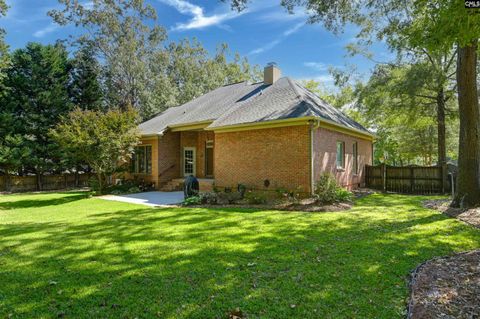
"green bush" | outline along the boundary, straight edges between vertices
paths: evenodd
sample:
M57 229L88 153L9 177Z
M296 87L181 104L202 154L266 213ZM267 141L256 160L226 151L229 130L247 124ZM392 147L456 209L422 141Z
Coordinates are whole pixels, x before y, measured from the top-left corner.
M352 199L352 193L345 189L337 185L335 177L332 174L324 173L317 182L315 186L315 196L319 202L327 204L340 201L347 201Z
M267 197L265 193L263 192L253 191L250 191L246 192L244 197L249 204L265 204L267 201Z
M336 199L336 192L338 187L336 181L335 177L330 174L326 173L321 175L320 179L316 182L315 189L315 195L318 201L324 203L333 203Z
M276 193L278 198L289 201L289 202L293 202L295 203L299 201L301 196L301 189L300 187L295 190L291 190L284 188L279 188L275 190Z
M200 195L201 203L204 204L208 204L213 205L217 204L218 193L216 192L209 192L205 193L201 193Z
M201 204L201 200L200 196L191 196L193 197L186 198L182 203L183 207L184 206L198 205Z
M220 192L216 194L217 196L217 203L221 205L229 204L233 204L241 199L241 194L238 192L233 192L229 191L231 192Z
M336 191L336 200L341 202L350 201L353 199L353 195L352 192L340 187L338 187Z
M120 184L115 185L111 185L103 189L104 193L109 194L117 195L126 194L138 193L149 189L143 189L141 184L137 181L133 180L129 180L125 181L121 181L123 182ZM92 190L97 190L92 186L91 184ZM95 181L91 181L94 183L95 185Z
M88 185L91 189L92 191L96 193L99 192L100 188L100 185L98 179L95 177L91 177L88 181Z

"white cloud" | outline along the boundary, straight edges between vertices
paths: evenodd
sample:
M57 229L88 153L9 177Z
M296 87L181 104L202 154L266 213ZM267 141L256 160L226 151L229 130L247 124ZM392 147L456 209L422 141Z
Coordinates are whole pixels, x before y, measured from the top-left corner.
M270 50L279 44L283 41L289 36L299 31L305 24L301 22L286 30L276 39L272 41L261 47L255 49L249 52L248 55L254 55L262 53Z
M333 84L334 80L332 76L333 75L327 74L323 74L315 76L314 75L313 79L318 82L326 84L326 83L331 84Z
M317 71L324 71L328 70L329 66L321 62L305 62L302 64L306 67L313 69Z
M41 38L48 34L53 32L57 30L60 27L56 24L54 24L52 23L47 26L33 33L33 36L37 38Z
M301 19L305 21L306 21L308 17L306 13L307 12L296 12L292 14L288 13L281 9L277 9L277 7L273 8L271 8L268 12L263 14L259 16L257 20L262 23L268 23L285 22L297 20Z
M157 0L163 3L173 7L178 11L183 14L193 16L188 22L184 23L177 23L173 30L178 30L180 31L194 29L200 29L205 28L211 26L221 25L221 23L238 17L246 12L239 13L229 10L227 12L219 14L215 14L208 16L206 16L202 7L196 5L184 0Z
M326 89L332 91L336 91L338 90L336 86L335 87L334 79L332 75L327 73L322 73L312 76L302 76L295 79L300 82L306 81L313 80L320 83L320 85L324 87Z

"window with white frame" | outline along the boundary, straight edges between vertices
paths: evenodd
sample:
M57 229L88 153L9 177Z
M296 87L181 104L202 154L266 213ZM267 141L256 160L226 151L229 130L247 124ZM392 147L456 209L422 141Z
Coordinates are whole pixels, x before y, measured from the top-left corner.
M345 143L342 141L337 141L337 145L336 162L337 169L344 169L345 167Z

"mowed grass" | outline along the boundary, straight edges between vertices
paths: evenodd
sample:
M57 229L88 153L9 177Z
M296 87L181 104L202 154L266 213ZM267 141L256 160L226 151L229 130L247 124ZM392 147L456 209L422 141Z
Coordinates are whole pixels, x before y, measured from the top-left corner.
M410 271L426 259L480 247L480 231L432 210L421 208L422 197L376 194L359 200L351 211L328 213L312 213L227 209L158 209L85 197L84 193L59 193L0 196L0 317L33 318L227 318L229 311L239 309L250 318L404 318L408 294L407 282Z

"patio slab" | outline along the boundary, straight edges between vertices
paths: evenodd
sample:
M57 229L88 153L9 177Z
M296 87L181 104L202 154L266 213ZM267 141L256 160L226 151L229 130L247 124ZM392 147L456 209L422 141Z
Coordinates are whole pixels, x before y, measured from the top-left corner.
M146 192L133 194L123 195L112 195L100 196L101 199L117 201L131 203L136 204L140 204L148 206L168 206L175 205L180 203L184 200L184 196L183 192L165 192L153 191L151 192Z

